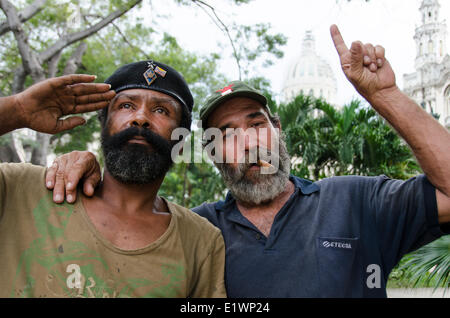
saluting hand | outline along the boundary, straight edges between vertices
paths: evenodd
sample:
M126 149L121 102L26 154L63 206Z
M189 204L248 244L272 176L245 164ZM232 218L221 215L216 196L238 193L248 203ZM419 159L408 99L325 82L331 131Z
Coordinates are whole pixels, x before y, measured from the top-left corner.
M115 96L115 92L111 90L109 84L103 84L90 83L96 79L95 75L74 74L48 79L40 82L32 86L15 96L18 117L22 127L26 127L40 132L54 134L84 124L84 118L79 116L70 117L63 119L61 117L72 114L79 114L94 111L106 107L111 99Z
M346 45L337 26L333 24L330 29L332 38L340 59L342 69L348 79L353 85L359 93L369 100L373 97L375 93L380 92L385 89L396 88L395 75L389 63L385 57L385 49L378 45L374 47L372 44L364 44L359 41L353 42L349 51Z

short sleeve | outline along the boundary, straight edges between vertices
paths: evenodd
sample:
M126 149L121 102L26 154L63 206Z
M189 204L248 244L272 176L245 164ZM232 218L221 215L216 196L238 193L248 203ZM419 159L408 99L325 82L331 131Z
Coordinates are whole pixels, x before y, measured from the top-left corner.
M46 167L38 166L27 163L0 163L0 220L1 222L8 201L14 201L19 203L23 202L25 197L31 197L43 189L45 189L44 182ZM33 188L33 192L29 190Z
M2 218L4 209L6 194L6 190L5 177L3 171L4 164L0 164L0 221Z
M205 218L211 223L217 227L220 226L217 224L219 224L215 207L215 204L211 203L202 203L200 206L192 208L191 210L197 214Z
M373 211L377 229L381 252L384 260L387 266L392 267L400 260L403 255L413 251L424 245L425 245L438 238L444 234L439 225L435 189L433 185L429 182L425 175L421 175L405 181L401 180L394 180L384 176L377 177L371 189L370 200L371 211Z
M224 277L225 263L225 247L223 237L219 231L216 236L211 247L211 249L206 258L203 262L199 271L199 277L191 293L190 297L195 298L225 298L226 296Z

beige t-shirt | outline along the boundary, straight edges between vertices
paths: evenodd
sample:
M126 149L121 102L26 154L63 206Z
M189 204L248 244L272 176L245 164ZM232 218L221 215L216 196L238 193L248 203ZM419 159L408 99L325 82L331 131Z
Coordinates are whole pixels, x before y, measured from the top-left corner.
M205 219L187 209L166 201L171 214L171 220L167 230L158 240L143 248L136 250L122 250L114 246L98 232L86 213L79 195L76 204L55 204L52 200L52 193L44 187L45 168L28 164L0 163L0 297L226 297L224 283L225 249L221 232Z

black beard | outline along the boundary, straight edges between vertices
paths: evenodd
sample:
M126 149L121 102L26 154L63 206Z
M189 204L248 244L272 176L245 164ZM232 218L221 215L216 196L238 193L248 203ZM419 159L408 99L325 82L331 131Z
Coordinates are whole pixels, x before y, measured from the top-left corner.
M120 182L128 184L148 184L158 179L163 178L172 165L171 150L175 143L167 140L155 133L147 129L142 129L135 127L131 127L111 136L105 127L102 132L101 139L102 148L104 155L106 168L111 175ZM153 149L146 145L127 142L136 136L142 136Z

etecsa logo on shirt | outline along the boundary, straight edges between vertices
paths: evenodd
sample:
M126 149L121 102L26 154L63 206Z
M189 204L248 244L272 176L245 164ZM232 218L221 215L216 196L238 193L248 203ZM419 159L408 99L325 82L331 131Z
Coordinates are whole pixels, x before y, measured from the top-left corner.
M341 239L335 238L337 239L327 238L319 238L320 246L327 249L339 249L350 250L354 248L353 244L355 240L349 239Z
M322 245L327 248L341 248L350 249L352 248L351 243L332 242L327 241L323 241Z

